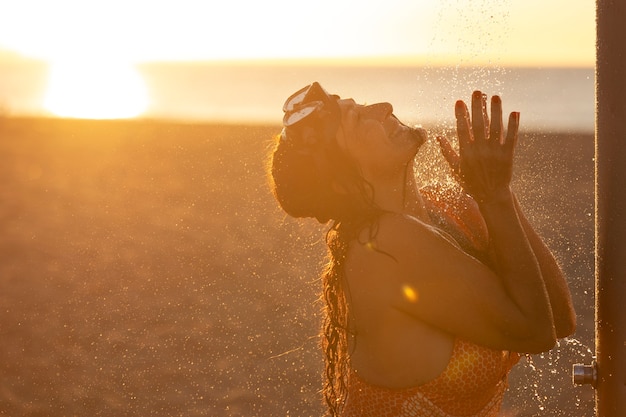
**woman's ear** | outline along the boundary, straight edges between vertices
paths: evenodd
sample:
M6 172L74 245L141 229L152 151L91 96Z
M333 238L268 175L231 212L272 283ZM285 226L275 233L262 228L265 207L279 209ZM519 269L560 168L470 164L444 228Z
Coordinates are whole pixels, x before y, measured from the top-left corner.
M337 146L345 152L346 150L346 135L342 126L337 130L337 131L335 135L335 139Z
M346 186L342 184L335 180L334 179L331 183L331 187L333 191L334 192L341 195L349 194L349 192Z
M334 192L340 195L357 194L359 193L359 187L354 183L345 181L341 182L334 179L331 183L331 187Z
M319 136L318 132L314 129L308 126L303 129L301 134L302 142L304 145L308 146L312 146L318 143L319 141Z

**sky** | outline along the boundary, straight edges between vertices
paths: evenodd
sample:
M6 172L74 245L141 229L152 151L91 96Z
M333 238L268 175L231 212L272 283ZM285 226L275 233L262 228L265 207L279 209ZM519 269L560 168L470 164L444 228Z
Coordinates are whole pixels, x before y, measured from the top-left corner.
M517 0L490 1L478 0L317 0L313 2L286 0L233 0L225 1L203 0L0 0L0 57L20 56L58 62L93 59L120 62L235 60L293 60L358 59L364 63L455 63L536 66L593 66L595 58L595 2L591 0Z
M42 61L46 65L45 85L28 99L46 113L64 117L104 118L133 117L144 114L154 102L135 64L149 62L209 62L220 61L289 63L382 65L467 66L593 67L595 60L595 1L589 0L318 0L314 2L283 0L0 0L0 64L21 61L26 58ZM5 97L17 88L4 72L0 84L0 103L16 109L15 97Z

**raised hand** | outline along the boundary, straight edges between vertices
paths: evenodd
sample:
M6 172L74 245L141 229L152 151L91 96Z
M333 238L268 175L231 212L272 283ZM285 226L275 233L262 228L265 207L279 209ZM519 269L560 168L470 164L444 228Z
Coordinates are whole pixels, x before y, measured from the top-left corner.
M455 111L459 141L459 154L456 153L448 141L442 137L437 138L443 154L463 187L480 205L495 200L504 193L509 193L509 186L511 181L514 149L517 140L519 124L519 112L512 112L509 117L506 135L504 137L502 114L502 102L498 96L493 96L491 100L491 123L487 111L487 96L479 91L475 91L472 96L471 111L471 122L469 112L464 102L460 100L455 103Z

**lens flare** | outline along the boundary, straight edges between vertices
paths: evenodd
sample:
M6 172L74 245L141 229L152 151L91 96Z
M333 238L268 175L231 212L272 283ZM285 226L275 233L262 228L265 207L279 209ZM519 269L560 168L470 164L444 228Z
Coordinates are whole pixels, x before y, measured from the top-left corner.
M412 303L416 303L418 300L419 296L418 292L414 288L409 285L404 285L402 288L403 294L404 296L408 301Z

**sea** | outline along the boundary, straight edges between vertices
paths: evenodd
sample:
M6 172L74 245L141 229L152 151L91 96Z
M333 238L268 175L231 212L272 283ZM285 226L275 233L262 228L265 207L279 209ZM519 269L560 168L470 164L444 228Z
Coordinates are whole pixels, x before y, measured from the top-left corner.
M521 128L535 131L594 132L594 68L528 68L490 66L484 67L449 66L371 66L343 65L187 63L147 63L136 66L144 81L150 104L143 117L200 122L253 123L280 124L282 117L282 105L286 97L298 89L317 80L328 91L364 104L384 101L392 103L396 115L407 123L419 125L435 125L446 128L454 125L454 104L457 99L469 100L472 91L479 89L490 96L497 94L502 97L504 112L517 111L521 112ZM45 65L0 64L0 114L23 115L45 115L42 97L46 87L46 69ZM124 92L120 90L120 100L124 100Z

